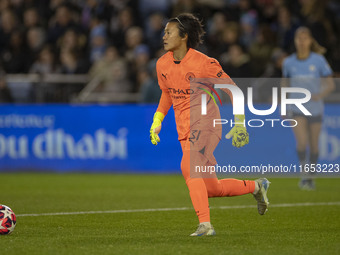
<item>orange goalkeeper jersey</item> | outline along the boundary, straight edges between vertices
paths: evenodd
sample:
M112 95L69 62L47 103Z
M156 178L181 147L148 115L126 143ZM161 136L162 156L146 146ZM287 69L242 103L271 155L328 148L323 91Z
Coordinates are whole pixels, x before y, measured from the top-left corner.
M226 78L230 79L228 75L223 71L217 59L211 58L200 52L190 48L183 59L180 61L176 61L173 56L173 52L168 52L159 59L156 66L159 85L162 91L162 95L158 107L157 111L161 112L166 115L172 104L175 113L175 117L179 140L183 140L188 138L190 130L190 95L193 91L190 87L190 81L194 78ZM229 91L225 91L230 95Z

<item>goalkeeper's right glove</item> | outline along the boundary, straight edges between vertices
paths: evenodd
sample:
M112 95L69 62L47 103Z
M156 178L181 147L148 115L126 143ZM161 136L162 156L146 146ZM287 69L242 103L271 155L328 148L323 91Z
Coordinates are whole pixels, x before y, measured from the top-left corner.
M232 145L239 148L239 147L243 147L245 145L249 143L249 135L244 124L245 124L245 116L243 115L235 115L235 124L234 126L225 137L226 139L230 139L232 136Z
M157 145L160 140L159 136L158 135L160 131L161 127L161 124L164 118L164 114L160 112L157 112L154 114L153 121L150 131L150 139L152 143L152 144Z

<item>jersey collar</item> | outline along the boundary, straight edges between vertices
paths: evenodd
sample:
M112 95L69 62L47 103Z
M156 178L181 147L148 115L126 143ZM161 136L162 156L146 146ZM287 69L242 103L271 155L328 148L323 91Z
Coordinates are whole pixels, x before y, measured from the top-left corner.
M175 63L178 64L185 63L190 57L192 54L194 50L195 49L190 48L189 49L184 57L180 62L181 63ZM174 59L173 52L171 52L172 57L174 62L174 64L176 60Z

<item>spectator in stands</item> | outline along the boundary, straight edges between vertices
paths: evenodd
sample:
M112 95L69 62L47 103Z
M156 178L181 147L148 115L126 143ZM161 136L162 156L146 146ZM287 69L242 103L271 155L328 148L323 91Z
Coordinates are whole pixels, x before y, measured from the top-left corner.
M210 54L218 59L220 58L223 53L228 51L230 46L235 44L239 44L240 42L240 26L235 22L227 22L225 29L223 31L221 39L215 47L210 47L210 51L214 54Z
M6 50L2 52L1 57L1 61L3 65L3 68L6 73L23 73L27 72L28 67L27 54L25 44L24 34L21 30L16 30L11 33L10 37L9 46Z
M147 67L142 70L140 70L138 76L139 86L139 90L141 95L140 100L141 103L155 103L159 102L162 93L159 87L157 79L156 65L157 59L152 59L149 63Z
M282 77L282 67L283 61L287 56L288 54L280 48L275 48L273 51L271 58L271 60L268 64L266 68L264 74L263 72L263 77L276 78Z
M120 57L116 47L112 46L107 48L104 56L96 61L90 70L89 73L92 79L97 78L100 84L98 91L105 92L130 92L132 88L132 85L128 78L128 67L127 63L124 58Z
M207 42L211 45L209 53L212 57L214 57L218 58L221 53L227 50L225 45L223 41L224 32L228 29L227 20L225 16L222 12L216 12L213 16L208 22L207 37Z
M45 45L43 49L40 52L37 60L34 62L29 71L31 73L45 74L58 73L60 72L60 68L57 64L56 58L53 49L50 45Z
M129 75L130 79L133 83L134 84L133 89L134 92L139 90L139 83L138 79L139 73L140 71L144 71L148 65L148 64L150 60L150 53L149 49L146 45L142 44L140 45L139 45L135 48L134 53L133 61L130 65L130 71Z
M74 29L70 28L72 29L68 29L65 33L57 42L58 51L67 50L73 50L79 53L82 53L85 49L86 43L86 39L85 35L79 33Z
M86 44L87 40L86 37L83 33L79 33L77 30L73 29L68 29L65 33L58 41L56 47L57 45L57 51L60 55L60 53L65 50L68 51L72 51L76 53L79 62L81 62L84 67L90 65L89 60L88 54L88 50L86 48Z
M224 30L227 28L227 20L225 15L221 12L216 12L213 16L208 22L207 35L210 44L211 43L213 45L222 40Z
M298 23L292 15L289 9L285 6L280 6L278 10L278 15L277 22L274 26L274 30L276 31L278 41L277 42L277 46L278 46L287 52L293 52L294 48L294 36L295 32L299 25Z
M274 48L275 44L275 34L273 33L268 25L262 25L260 28L255 41L250 45L249 53L251 57L251 63L252 73L254 77L258 77L262 75L272 55L272 52Z
M116 62L123 61L123 60L119 55L117 48L114 46L109 46L106 50L104 56L94 62L94 63L89 71L89 76L90 74L91 78L98 77L102 80L106 78L107 77L110 81L111 77L111 73L112 67L110 67L116 63Z
M88 0L84 1L81 1L80 6L82 10L81 13L81 24L84 29L86 29L90 27L91 23L91 17L95 16L96 17L100 17L102 20L109 21L111 17L112 13L112 8L108 3L109 1Z
M176 0L172 8L172 15L170 16L174 17L177 16L182 13L202 13L203 11L200 4L199 5L198 0Z
M27 29L34 27L41 26L41 22L39 20L39 16L38 11L37 9L33 7L25 10L23 16L23 24L26 30Z
M40 13L40 16L44 16L46 18L46 22L47 26L51 26L51 23L53 19L55 19L55 16L57 8L63 5L67 4L67 0L50 0L45 2L48 2L47 6L45 6L45 8L44 13ZM54 23L55 21L55 20L53 21Z
M143 22L142 26L144 27L145 26L144 22L147 21L148 16L156 12L164 14L165 16L169 16L170 12L170 6L171 2L167 0L156 0L158 1L152 0L139 0L138 2L139 4L138 9L141 21Z
M0 32L0 52L3 51L9 47L9 44L12 32L18 28L18 19L14 13L14 12L9 9L6 9L1 12Z
M130 28L129 29L126 34L126 41L125 56L124 56L129 66L129 71L128 76L130 81L134 83L134 84L137 84L137 73L138 73L136 60L136 56L139 55L139 60L141 60L145 59L145 55L150 55L149 54L149 50L147 46L148 45L143 44L143 30L139 27L135 26ZM136 89L136 85L135 85L133 89L134 92Z
M60 6L64 4L66 4L67 0L50 0L49 7L50 10L54 11Z
M223 39L224 44L229 45L237 44L239 43L240 33L240 29L239 25L235 22L228 22L227 25L226 29L224 30L222 39Z
M247 89L250 85L250 79L243 79L237 80L238 78L242 78L253 77L251 68L250 63L250 58L248 54L244 50L240 44L234 44L229 47L228 52L222 54L221 59L221 65L224 71L226 69L231 78L232 76L234 80L238 85L238 87L242 90L245 95L247 94ZM221 93L220 95L223 101L229 102L229 96L225 93Z
M150 59L150 53L149 49L146 45L142 44L142 45L137 46L134 53L134 59L133 63L135 71L137 72L147 66Z
M306 26L310 29L312 33L314 38L324 47L329 48L331 43L334 38L334 31L332 30L332 26L329 20L330 19L325 16L325 12L327 1L311 0L306 1L300 1L301 5L301 9L300 13L302 17L302 24Z
M152 13L148 18L145 29L145 33L146 41L149 47L150 47L151 55L154 56L157 50L161 48L162 46L162 41L164 26L164 15L160 13Z
M60 73L60 67L57 63L54 48L50 45L45 45L39 54L38 59L34 62L29 71L30 73L34 73L43 75L50 74ZM37 84L36 89L37 89L35 94L37 102L60 102L62 97L63 97L60 84L52 83L42 83ZM39 89L39 86L45 88L42 90Z
M128 62L132 63L134 61L134 57L135 49L140 45L143 43L143 30L139 27L135 26L130 28L129 28L126 33L125 42L126 40L125 57Z
M13 99L10 91L7 85L5 77L5 73L1 72L0 73L0 103L12 103L13 101Z
M61 73L66 74L84 74L88 71L88 67L86 64L79 60L78 56L76 52L72 50L62 50L60 54L61 72Z
M84 74L88 72L88 68L87 63L85 63L80 59L78 54L76 51L72 50L62 50L60 54L60 61L61 65L60 70L62 74L71 74L75 75L80 74ZM69 102L69 101L75 94L79 93L79 86L73 83L67 83L65 84L60 84L57 89L58 93L60 94L56 97L58 102L59 101L64 102Z
M256 0L252 2L254 2L256 10L259 12L259 22L262 23L266 23L268 24L273 23L277 15L277 5L279 1L269 0Z
M9 9L10 7L10 0L4 0L0 1L0 13L4 11L5 10Z
M95 16L91 18L91 22L89 36L89 44L90 50L89 48L90 59L91 63L99 59L104 55L107 45L107 29L105 23L99 17Z
M241 30L241 42L244 47L249 48L251 44L255 39L257 34L258 24L258 14L256 10L252 7L251 2L250 0L240 0L239 2L239 6L241 14L240 18Z
M40 27L31 27L27 32L26 37L28 49L27 47L27 59L29 66L28 65L28 70L37 58L40 52L44 45L46 37L44 29Z
M70 9L67 5L62 5L58 7L57 6L56 13L50 20L50 26L48 30L48 42L51 43L55 43L60 37L64 35L64 34L67 30L73 28L73 29L77 29L79 28L77 24L75 22L72 17L72 13Z
M106 77L105 81L103 84L102 88L102 92L113 93L122 93L131 92L132 88L132 84L128 78L128 66L125 61L118 61L113 65L111 66L110 73L110 77Z
M135 21L134 20L132 9L128 7L127 7L120 11L119 12L117 16L113 16L110 23L111 41L112 41L114 45L118 47L118 49L124 51L124 47L126 43L126 33L130 28L134 26Z
M221 63L223 70L227 70L230 77L239 78L248 77L252 77L252 75L250 63L250 59L249 55L245 53L241 46L237 44L232 44L229 48L228 52L222 56L221 61Z

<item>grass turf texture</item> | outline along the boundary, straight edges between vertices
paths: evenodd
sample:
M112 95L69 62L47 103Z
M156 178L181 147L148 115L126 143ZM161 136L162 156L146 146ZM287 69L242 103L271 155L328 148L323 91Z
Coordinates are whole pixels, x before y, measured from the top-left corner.
M211 216L217 235L213 237L194 238L187 236L195 231L198 223L194 210L150 212L142 212L47 216L32 217L19 214L138 209L192 207L189 196L183 177L174 175L124 175L94 174L0 174L1 182L1 190L0 203L10 206L18 216L16 230L9 236L0 236L0 244L1 254L253 254L340 254L340 205L297 207L271 207L265 216L258 215L256 208L231 209L211 209ZM300 191L297 186L298 179L272 179L268 197L272 204L340 201L340 179L317 179L317 191ZM209 199L212 207L235 205L256 205L255 201L251 195L238 197Z

